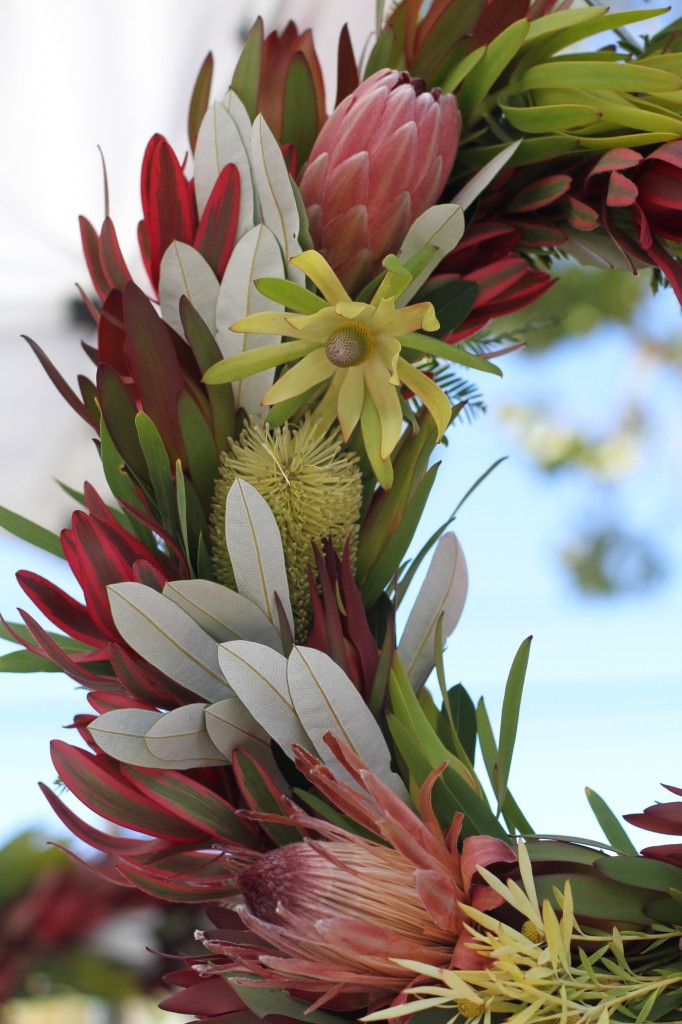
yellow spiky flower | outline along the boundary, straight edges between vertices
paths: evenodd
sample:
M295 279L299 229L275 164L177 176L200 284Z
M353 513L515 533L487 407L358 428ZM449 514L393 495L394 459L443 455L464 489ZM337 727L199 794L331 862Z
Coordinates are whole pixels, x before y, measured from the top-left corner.
M657 925L648 932L600 932L582 929L574 916L570 884L567 880L563 892L555 891L560 910L558 914L547 899L539 906L528 853L521 842L518 855L522 883L504 883L482 866L478 873L525 921L519 930L471 906L459 905L472 922L465 926L472 936L468 946L481 959L482 969L454 970L415 961L395 960L401 968L413 970L415 983L405 988L400 1003L360 1018L365 1022L396 1020L434 1009L453 1013L447 1024L489 1024L498 1018L514 1024L606 1024L613 1020L647 1021L657 998L682 985L682 964L679 958L680 933ZM631 942L636 952L629 960L625 952Z
M313 562L313 544L321 548L323 540L330 538L337 553L341 554L349 538L352 565L355 559L362 487L357 455L342 449L338 430L327 433L318 421L308 416L300 425L289 424L273 429L256 421L248 422L237 441L230 439L229 450L220 455L220 475L216 483L210 522L214 568L218 581L234 589L234 577L225 541L225 507L228 490L238 476L254 486L268 503L276 519L282 537L297 640L304 640L308 633L311 612L308 568Z

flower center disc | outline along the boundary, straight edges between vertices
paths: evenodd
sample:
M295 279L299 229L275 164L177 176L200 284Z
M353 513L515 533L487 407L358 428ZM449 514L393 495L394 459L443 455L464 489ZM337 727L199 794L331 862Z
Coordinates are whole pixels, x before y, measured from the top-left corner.
M332 364L340 368L349 368L359 365L368 359L374 348L374 337L370 329L364 324L348 321L330 334L326 343L325 352L327 357Z

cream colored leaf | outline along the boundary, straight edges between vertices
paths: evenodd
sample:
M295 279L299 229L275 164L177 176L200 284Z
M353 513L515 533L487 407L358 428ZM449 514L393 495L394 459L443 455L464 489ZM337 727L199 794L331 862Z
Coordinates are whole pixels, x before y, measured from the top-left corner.
M426 246L435 246L436 250L427 264L413 279L409 286L400 296L396 302L397 307L406 305L432 273L441 260L457 246L464 232L465 223L461 206L454 204L442 204L428 208L412 224L398 252L398 260L403 264Z
M277 344L278 338L270 335L236 333L230 330L231 324L251 314L268 311L281 311L285 307L263 296L255 286L255 281L262 277L284 278L285 271L281 249L272 231L261 223L245 234L236 245L225 271L218 295L216 309L217 343L224 358L247 350ZM274 368L250 376L233 384L236 405L252 415L262 412L261 400L273 382L275 372Z
M278 143L263 117L259 114L254 121L252 131L251 163L263 222L273 233L281 248L288 279L304 285L304 274L289 261L302 251L298 239L300 224L297 204L287 168Z
M202 579L171 581L164 587L163 594L185 611L202 629L218 643L240 639L245 639L264 644L282 653L281 639L277 630L259 607L245 597L217 583Z
M442 616L442 639L446 639L454 629L462 613L467 591L468 579L466 564L461 546L452 532L445 534L438 542L425 578L401 636L398 652L412 686L416 691L424 684L435 664L435 643L438 623Z
M491 183L512 157L523 140L519 139L511 143L497 154L468 180L452 201L466 210Z
M215 757L208 760L202 757L159 758L150 751L145 740L146 733L167 716L160 712L134 708L125 708L103 713L89 726L89 730L99 748L111 757L120 762L148 768L181 770L208 765L222 764L226 760L215 751Z
M402 796L407 795L401 780L390 770L391 755L379 726L356 687L342 669L326 654L313 648L294 646L287 664L287 680L289 692L296 714L321 760L335 771L342 773L346 780L356 785L346 771L331 753L323 738L329 731L349 746L381 780Z
M240 179L240 199L237 229L237 238L241 238L254 224L255 218L253 181L248 150L243 141L240 129L240 116L232 102L228 111L224 102L212 105L205 114L197 138L195 153L195 190L198 212L201 217L221 171L230 163L236 166Z
M218 664L216 643L188 614L166 597L151 588L139 583L128 582L111 585L107 588L112 615L118 631L129 646L154 666L198 696L210 702L219 701L230 693Z
M200 253L190 245L182 242L173 242L166 251L161 262L159 281L159 298L163 319L183 337L184 331L179 311L180 297L185 295L215 337L216 331L216 307L219 291L219 283L211 267Z
M262 759L264 755L270 760L270 745L268 735L238 698L233 697L214 704L205 709L206 724L210 738L223 755L231 762L233 750L239 748L245 749Z
M244 641L236 641L219 646L219 664L231 688L265 732L289 754L293 742L310 749L310 742L294 710L287 683L287 662L283 656L262 645Z
M161 716L152 726L146 734L145 741L151 754L165 762L172 761L176 762L185 761L186 767L211 766L224 764L226 759L211 740L207 730L205 718L206 703L195 703L174 709Z
M259 607L279 632L279 619L275 598L277 594L293 633L293 619L281 537L275 518L267 502L252 485L239 478L233 483L228 493L226 504L226 543L239 592Z

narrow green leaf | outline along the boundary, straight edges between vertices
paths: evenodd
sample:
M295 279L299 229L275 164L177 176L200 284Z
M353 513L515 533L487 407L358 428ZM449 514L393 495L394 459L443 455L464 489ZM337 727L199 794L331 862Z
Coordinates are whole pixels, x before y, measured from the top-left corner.
M240 982L232 976L225 974L227 982L256 1017L263 1019L270 1016L283 1016L311 1024L347 1024L347 1020L339 1015L327 1013L317 1010L310 1013L309 1004L296 999L284 993L281 988L254 987Z
M34 638L28 628L22 623L10 622L6 624L0 622L0 640L5 640L13 643L17 642L11 634L10 629L18 636L30 643L34 643ZM46 634L66 652L73 653L92 650L91 646L60 633L52 632Z
M186 483L181 462L178 458L176 465L175 487L176 499L176 504L183 547L185 555L189 564L192 564L191 551L190 551L187 520L187 506Z
M507 67L516 54L526 38L530 27L530 21L524 18L512 23L490 42L483 56L466 77L458 95L458 103L462 116L464 125L468 125L476 116L481 102L488 94L501 74Z
M261 65L263 49L263 21L259 16L251 28L243 45L232 79L231 88L238 96L246 108L252 122L258 111L258 95L261 72Z
M600 795L587 787L585 791L590 806L609 844L625 854L636 855L638 851L630 839L620 821Z
M269 277L264 277L256 280L255 285L257 289L262 295L287 308L302 314L311 315L325 308L328 304L322 297L295 283L281 278Z
M364 601L367 607L374 604L388 584L406 554L422 515L438 469L438 464L434 464L425 474L405 508L400 522L392 536L383 547L378 558L371 568L371 572L359 582Z
M319 130L319 117L317 93L311 69L304 54L299 51L294 54L290 61L282 98L282 139L295 147L299 168L306 162Z
M632 63L606 63L596 60L564 60L542 63L529 68L523 76L518 86L520 91L548 88L592 89L642 93L671 92L682 88L680 76L651 67L642 67Z
M0 656L0 673L12 673L61 672L62 668L48 659L28 650L19 650Z
M51 531L0 505L0 526L16 537L42 550L61 558L65 558L59 537Z
M109 432L103 419L100 424L100 456L106 481L113 495L118 499L125 502L135 508L142 508L140 498L131 478L128 469ZM126 523L140 539L150 550L155 550L156 542L150 530L133 516L124 513ZM118 512L116 517L120 521Z
M191 149L194 152L197 137L202 120L207 110L210 96L213 68L213 58L210 52L203 61L195 83L191 99L188 117L188 135Z
M482 697L476 708L476 714L477 732L479 744L488 776L494 791L497 791L498 781L498 753L497 746L484 702ZM510 831L516 831L523 835L533 835L534 831L509 790L507 789L505 800L501 812Z
M650 889L656 891L666 891L671 888L682 889L682 867L653 859L648 857L639 857L635 851L635 856L607 857L596 860L596 867L600 874L609 879L642 889Z
M499 367L485 359L475 355L456 345L451 345L423 334L411 333L400 337L400 341L403 348L416 352L429 354L441 359L461 364L480 371L502 377L502 372Z
M513 106L501 105L501 110L509 123L520 131L532 134L542 134L581 128L597 123L602 115L598 108L584 104L558 103L553 105L531 106Z
M365 80L377 71L388 66L393 66L389 60L394 43L394 32L391 26L388 24L378 36L374 45L368 57L363 76Z
M486 48L482 46L468 54L452 68L446 77L442 85L442 90L444 93L455 92L456 90L477 65L484 55Z
M174 489L170 461L159 431L151 418L144 411L136 415L135 423L138 435L148 468L152 487L162 523L169 532L174 533L177 525Z
M512 663L506 684L501 716L498 762L498 779L497 783L498 813L504 805L507 792L507 785L517 731L521 700L530 651L532 637L528 637L521 645Z
M187 468L203 508L208 512L210 509L215 482L218 476L218 457L212 432L196 401L188 392L182 392L178 399L178 420L187 457Z
M441 712L442 736L447 746L449 742L444 738L447 731L451 734L457 749L455 751L462 760L470 765L473 771L477 735L476 712L475 706L470 696L462 684L457 684L444 692L443 707Z

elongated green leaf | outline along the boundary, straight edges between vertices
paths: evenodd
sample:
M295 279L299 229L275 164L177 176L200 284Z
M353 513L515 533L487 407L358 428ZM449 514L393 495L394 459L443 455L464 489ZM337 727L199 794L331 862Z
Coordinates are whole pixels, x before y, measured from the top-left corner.
M258 288L256 282L261 278L285 283L283 279L285 271L281 249L272 231L260 223L247 232L236 245L223 277L218 297L216 310L217 342L222 355L227 358L244 352L271 347L277 339L270 335L250 333L234 333L230 326L248 315L269 311L280 311L283 307L281 300L273 300ZM274 366L246 377L234 387L235 405L253 415L262 412L261 399L274 381Z
M169 246L161 261L159 281L159 296L163 319L182 336L183 328L179 307L181 297L185 296L214 335L216 331L216 306L219 289L219 283L211 267L201 254L192 246L186 243L175 241Z
M59 537L51 531L4 507L0 506L0 526L10 533L36 547L46 551L61 558L65 558Z
M230 163L235 165L239 173L239 214L237 228L237 238L241 238L254 224L254 189L249 157L233 110L228 112L224 103L214 103L208 110L202 121L197 140L194 165L194 180L198 211L202 215L214 186L222 170ZM233 104L237 97L233 95Z
M180 757L173 757L168 746L162 748L170 756L161 758L149 747L145 738L152 729L162 723L167 716L160 712L131 708L112 710L100 716L89 726L89 731L97 744L105 753L121 762L142 767L162 769L186 769L208 765L218 765L224 763L224 759L215 750L215 757L207 759L201 756L193 756L188 743L179 748Z
M304 284L304 275L290 260L302 251L298 239L300 224L298 210L289 175L280 147L262 115L258 114L253 123L251 151L251 161L257 193L261 208L262 221L273 233L279 244L283 254L285 273L288 279L300 284Z
M262 987L257 988L241 983L233 977L226 977L228 983L255 1016L261 1019L273 1015L277 1016L281 1015L310 1024L350 1024L350 1021L336 1015L317 1010L309 1013L309 1004L296 999L284 993L281 988L274 988L270 989Z
M642 895L640 890L619 885L608 880L575 874L571 876L570 880L575 912L578 918L585 921L606 921L611 924L633 926L650 924L650 919L642 907ZM566 881L566 874L537 875L535 881L538 898L541 904L545 899L549 899L553 907L559 909L555 891L563 892Z
M682 868L676 865L655 860L651 858L637 856L635 852L634 856L608 857L601 858L595 862L597 869L602 876L637 888L666 891L672 888L682 889Z
M112 494L119 499L126 502L134 508L141 508L142 504L138 493L129 474L128 468L116 447L102 418L100 426L100 456L105 477ZM156 543L151 531L133 516L125 512L125 519L126 523L150 550L154 549Z
M247 641L234 641L220 646L218 650L220 667L231 688L262 728L289 755L292 743L298 743L307 749L311 749L311 744L295 712L287 684L287 661L282 655L262 645Z
M451 345L423 334L412 333L401 336L400 340L403 348L432 355L440 359L456 363L501 377L502 373L498 366L483 358L475 355L457 345Z
M501 109L509 123L520 131L532 134L544 134L549 132L582 128L596 123L602 118L602 113L598 107L575 103L557 103L552 105L532 106L508 106L502 105Z
M108 587L111 610L117 629L129 645L150 663L200 697L210 702L220 701L230 692L218 665L217 644L190 617L172 601L150 588L138 583L120 583Z
M148 468L155 499L163 525L173 534L177 525L175 494L169 458L161 436L155 424L146 413L141 412L136 415L135 423L138 435Z
M276 628L278 624L275 595L279 597L292 630L293 620L282 543L278 527L272 511L265 500L252 485L238 478L231 486L226 503L226 542L239 592L259 607Z
M163 761L186 762L186 767L195 767L217 765L225 763L226 757L213 743L208 733L205 715L206 703L196 703L182 706L169 711L156 721L147 732L145 738L146 745L152 754Z
M258 95L260 78L262 70L263 39L264 33L263 22L261 16L257 17L244 42L232 79L230 92L236 94L247 111L251 121L255 117L258 109Z
M337 664L325 653L308 647L294 646L288 660L287 671L287 683L296 714L321 759L336 772L346 776L346 772L331 753L324 741L324 734L331 732L349 746L386 785L405 798L407 794L401 779L390 770L391 755L377 723L354 684Z
M494 791L498 789L498 753L497 746L484 702L482 697L476 708L476 721L478 738L487 773ZM516 831L523 835L531 835L534 831L507 787L505 799L501 811L510 832Z
M468 75L477 65L482 58L485 52L485 47L482 46L468 54L461 61L460 60L448 74L442 85L442 89L444 93L455 92Z
M498 812L503 808L507 792L507 785L517 731L521 700L530 651L532 637L528 637L521 645L512 663L505 688L501 717L498 759L498 777L497 784Z
M491 90L498 78L507 67L516 54L528 35L531 22L524 18L511 24L492 40L485 50L484 54L467 76L458 94L458 103L465 127L476 117L481 102Z
M438 542L430 566L402 633L398 651L411 685L416 692L424 685L435 664L435 644L436 630L440 621L443 640L447 639L457 625L463 609L468 585L468 578L466 564L462 550L454 534L448 533Z
M295 53L290 61L282 101L282 137L295 147L299 168L307 160L320 127L317 93L311 68L306 57L300 51Z
M248 350L218 362L204 374L203 381L209 385L231 383L302 357L310 352L314 346L310 341L296 340L271 345L266 348Z
M210 508L215 482L219 474L219 462L212 431L202 411L196 401L189 392L182 392L178 397L178 420L187 457L187 469L202 506L207 513Z
M399 524L393 535L383 547L379 556L370 568L366 576L358 580L365 604L369 607L376 602L396 571L395 567L400 565L407 551L419 523L438 470L437 463L429 469L417 486L411 498L404 508Z
M215 582L205 579L171 581L164 587L163 594L185 611L202 629L218 643L235 640L244 639L264 644L281 653L282 649L281 639L277 630L259 607L245 597Z
M270 766L274 763L271 755L268 735L238 698L232 697L206 707L205 713L206 728L212 742L228 761L231 761L234 750L238 748L250 750L261 762L265 761Z
M636 855L637 851L620 821L602 798L593 790L586 788L586 795L591 808L607 840L611 845L625 854Z
M642 67L634 63L605 63L594 60L562 60L538 64L528 69L519 83L519 89L523 91L546 88L594 89L601 90L610 89L620 92L651 93L673 91L682 88L682 81L679 76L651 67Z
M257 290L265 297L282 306L302 314L312 315L329 305L322 297L315 294L307 289L281 278L271 277L262 277L255 281Z
M11 651L0 657L0 673L51 672L61 672L62 668L51 661L47 658L28 650Z

